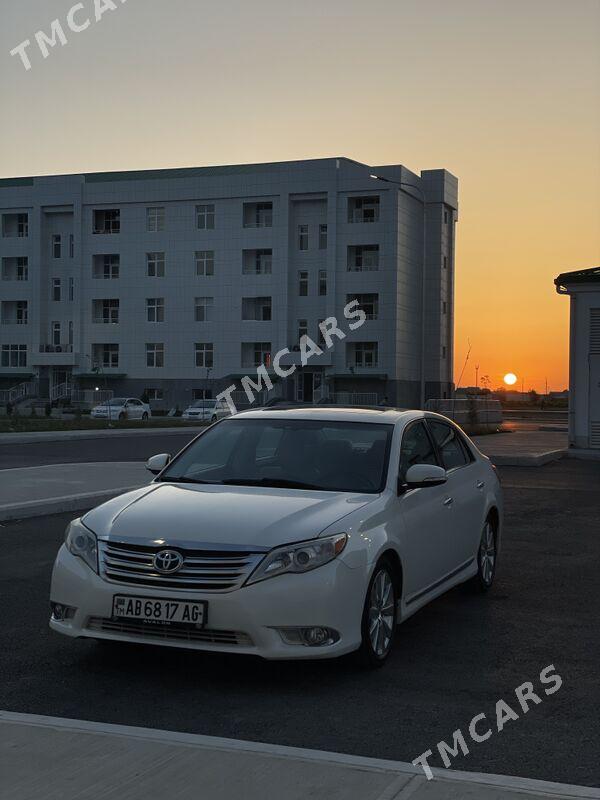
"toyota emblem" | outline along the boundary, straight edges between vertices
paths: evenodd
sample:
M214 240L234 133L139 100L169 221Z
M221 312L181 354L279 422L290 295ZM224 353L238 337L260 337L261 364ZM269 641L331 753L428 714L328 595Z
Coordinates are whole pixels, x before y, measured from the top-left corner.
M178 571L182 566L184 561L183 557L179 552L172 550L160 550L154 557L154 567L156 571L162 574L170 574Z

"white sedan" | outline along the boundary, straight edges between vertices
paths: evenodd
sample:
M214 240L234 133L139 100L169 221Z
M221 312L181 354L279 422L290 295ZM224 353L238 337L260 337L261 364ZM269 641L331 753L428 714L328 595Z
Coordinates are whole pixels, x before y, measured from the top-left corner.
M136 398L113 398L107 402L93 408L90 414L92 418L108 419L116 421L122 421L128 419L148 420L151 416L151 410L149 405Z
M147 468L158 476L149 485L109 501L70 524L53 568L50 628L67 636L157 644L163 646L254 654L273 659L334 657L357 650L368 665L379 666L388 658L400 623L454 585L468 581L476 590L487 591L494 581L502 528L503 506L501 486L490 462L454 423L438 415L416 411L315 408L265 409L242 413L209 427L173 459L163 454L150 459Z
M224 401L212 400L197 400L183 412L182 419L215 422L223 417L230 416L230 412L228 406Z

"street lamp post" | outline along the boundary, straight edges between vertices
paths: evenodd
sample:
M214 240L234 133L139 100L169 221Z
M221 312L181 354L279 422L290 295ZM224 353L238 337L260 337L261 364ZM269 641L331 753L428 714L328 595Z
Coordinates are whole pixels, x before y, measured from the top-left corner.
M425 193L422 187L410 182L394 180L371 173L370 177L375 180L397 185L405 194L416 199L412 193L405 190L404 186L419 193L421 202L423 207L423 239L422 246L423 250L421 292L421 327L420 356L421 360L420 373L420 407L424 410L425 402L426 387L425 376L425 316L426 298L427 240L426 217L426 210L427 202Z

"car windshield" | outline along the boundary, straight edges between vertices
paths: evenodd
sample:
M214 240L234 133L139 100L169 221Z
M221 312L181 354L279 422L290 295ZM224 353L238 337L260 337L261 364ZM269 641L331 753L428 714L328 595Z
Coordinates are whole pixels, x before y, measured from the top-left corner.
M105 405L114 406L120 406L124 405L127 401L127 399L125 398L113 398Z
M393 426L385 424L319 420L235 418L224 421L206 431L163 472L160 481L248 486L269 486L287 488L368 493L381 493L385 484Z

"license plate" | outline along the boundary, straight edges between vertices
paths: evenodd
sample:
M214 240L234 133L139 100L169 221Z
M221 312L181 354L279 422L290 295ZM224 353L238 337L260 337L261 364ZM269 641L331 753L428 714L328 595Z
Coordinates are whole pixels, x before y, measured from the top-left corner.
M195 601L173 600L144 597L116 595L113 599L113 618L124 619L133 619L151 623L170 624L168 623L194 625L198 627L206 626L208 605L207 601Z

